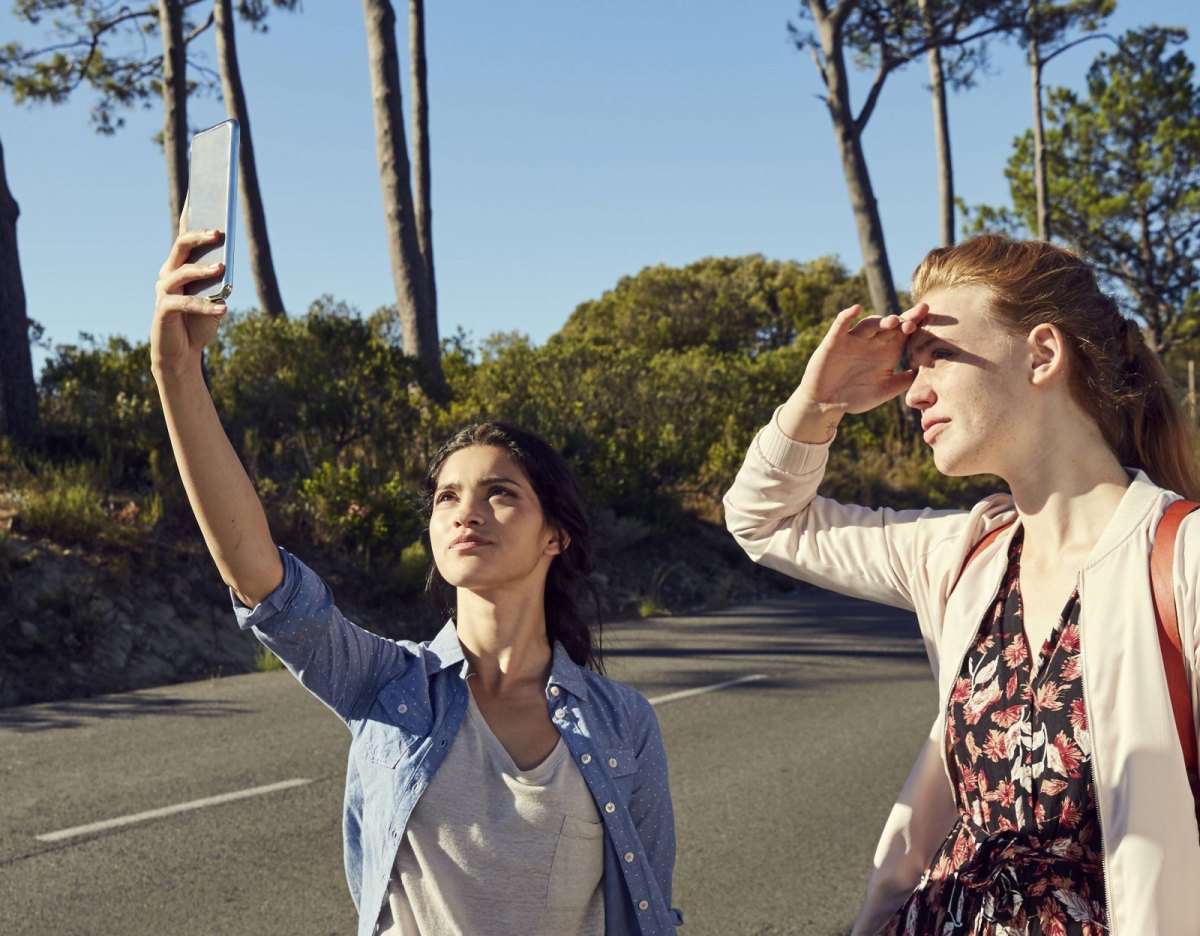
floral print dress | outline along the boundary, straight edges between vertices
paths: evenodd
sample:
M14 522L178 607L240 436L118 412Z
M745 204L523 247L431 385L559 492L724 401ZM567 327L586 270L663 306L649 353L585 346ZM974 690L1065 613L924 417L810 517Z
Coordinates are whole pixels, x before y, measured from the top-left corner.
M960 817L916 888L881 932L889 936L1099 936L1107 930L1099 816L1093 791L1087 714L1083 697L1078 594L1074 592L1034 664L1024 636L1019 579L1022 534L1019 530L1011 547L1005 580L965 659L948 703L946 741Z

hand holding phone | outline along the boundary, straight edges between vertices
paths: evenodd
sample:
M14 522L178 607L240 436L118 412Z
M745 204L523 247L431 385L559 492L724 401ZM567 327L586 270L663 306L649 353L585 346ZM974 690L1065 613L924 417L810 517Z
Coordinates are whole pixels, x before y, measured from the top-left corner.
M230 119L195 134L190 144L189 167L189 183L186 204L184 230L214 229L222 232L223 237L193 250L188 259L189 263L204 264L225 263L220 275L188 283L184 293L215 301L225 299L233 290L234 242L237 196L239 129L237 121Z

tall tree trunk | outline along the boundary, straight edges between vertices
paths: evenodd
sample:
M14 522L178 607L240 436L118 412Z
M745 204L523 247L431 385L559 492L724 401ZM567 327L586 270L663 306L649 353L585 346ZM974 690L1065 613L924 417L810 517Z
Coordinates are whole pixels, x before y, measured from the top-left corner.
M1034 178L1036 205L1036 216L1038 239L1045 241L1050 240L1051 234L1048 201L1047 160L1041 87L1041 66L1036 39L1030 43L1030 60L1034 116L1033 127L1034 149Z
M227 115L238 121L240 129L239 180L246 238L252 274L262 310L272 316L284 316L285 310L272 260L264 208L257 174L247 105L237 55L232 0L216 0L214 7L214 21L216 29L216 49Z
M163 145L167 166L168 191L171 215L171 240L176 236L187 188L187 131L186 43L183 28L183 0L158 0L159 24L163 46L162 83L163 111Z
M857 229L873 310L878 315L897 314L901 312L892 278L880 217L861 141L861 133L850 106L848 79L839 24L823 11L823 5L810 0L819 34L824 58L822 68L827 91L826 103L832 120Z
M390 0L363 0L376 137L376 147L388 233L392 268L405 353L418 359L424 367L431 391L439 396L444 387L440 364L440 351L435 318L429 314L431 299L420 251L412 196L409 161L403 121L394 10Z
M409 11L410 58L413 102L413 157L414 207L419 245L427 277L435 329L437 304L436 281L434 270L432 235L431 176L430 146L425 38L424 0L410 0Z
M1039 40L1038 0L1029 1L1027 26L1029 39L1028 52L1031 75L1033 104L1034 170L1037 230L1039 240L1048 241L1051 235L1048 200L1046 165L1047 161L1042 100L1042 61Z
M32 442L36 433L37 417L37 395L33 372L26 304L17 243L17 223L20 208L8 188L2 144L0 142L0 436L8 436L25 445Z
M943 246L952 246L955 241L955 211L953 173L947 99L941 54L939 46L934 46L927 52L932 102L935 147L939 185L939 195L940 241ZM927 35L932 32L926 0L920 0L921 12L926 24Z

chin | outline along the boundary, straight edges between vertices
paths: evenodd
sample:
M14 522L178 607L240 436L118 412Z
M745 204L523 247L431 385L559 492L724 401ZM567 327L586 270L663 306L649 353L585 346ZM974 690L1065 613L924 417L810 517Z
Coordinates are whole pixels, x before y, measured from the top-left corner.
M946 449L939 450L935 448L933 452L933 458L935 466L942 475L948 477L964 477L980 473L980 471L970 464L970 459Z

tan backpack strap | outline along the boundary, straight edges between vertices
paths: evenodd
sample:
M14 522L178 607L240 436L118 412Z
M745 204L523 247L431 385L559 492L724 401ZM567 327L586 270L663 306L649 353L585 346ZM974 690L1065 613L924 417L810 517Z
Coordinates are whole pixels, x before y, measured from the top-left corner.
M1186 766L1191 773L1197 770L1197 747L1189 687L1184 666L1173 591L1173 563L1175 542L1179 525L1188 514L1200 507L1200 503L1178 500L1167 508L1157 527L1151 552L1150 569L1153 601L1161 653L1174 716Z
M996 540L998 536L1011 525L1011 522L994 529L978 541L971 549L967 555L951 588L952 592L969 566L986 547Z

